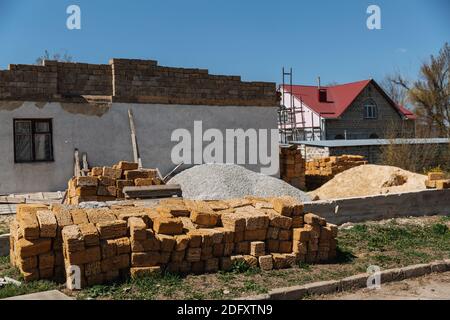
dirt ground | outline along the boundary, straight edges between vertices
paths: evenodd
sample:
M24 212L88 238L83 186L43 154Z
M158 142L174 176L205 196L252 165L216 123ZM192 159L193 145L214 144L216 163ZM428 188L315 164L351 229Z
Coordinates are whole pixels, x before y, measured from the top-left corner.
M397 282L382 284L380 289L364 289L350 293L341 293L334 295L320 297L317 299L336 300L425 300L446 299L450 299L450 272L444 273L437 273L418 278L409 279Z

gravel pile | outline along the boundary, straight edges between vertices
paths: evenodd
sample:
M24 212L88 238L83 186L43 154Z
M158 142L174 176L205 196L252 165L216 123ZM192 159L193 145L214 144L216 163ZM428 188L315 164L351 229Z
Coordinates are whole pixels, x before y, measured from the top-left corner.
M240 166L232 164L205 164L193 167L182 172L171 179L169 183L180 184L183 192L183 197L190 199L206 200L219 199L226 199L243 197L248 195L264 197L287 196L291 196L301 201L309 201L309 195L279 179L268 176L248 170Z

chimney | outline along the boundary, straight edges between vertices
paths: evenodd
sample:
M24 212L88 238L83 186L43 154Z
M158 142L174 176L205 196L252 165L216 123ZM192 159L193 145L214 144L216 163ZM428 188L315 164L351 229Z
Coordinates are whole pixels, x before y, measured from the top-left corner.
M321 85L321 80L319 75L318 80L318 98L319 102L327 102L327 92L326 88L322 88Z

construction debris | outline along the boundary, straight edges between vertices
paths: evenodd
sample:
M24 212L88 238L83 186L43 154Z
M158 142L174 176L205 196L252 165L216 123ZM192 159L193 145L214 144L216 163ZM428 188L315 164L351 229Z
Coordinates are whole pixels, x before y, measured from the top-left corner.
M267 197L290 196L302 202L309 201L309 196L300 190L279 179L251 171L241 166L232 164L206 164L195 166L180 173L167 182L169 183L179 184L182 189L184 198L201 200L224 199L240 198L250 195L260 197Z
M162 185L140 186L128 186L124 187L122 191L126 198L140 199L157 198L163 198L175 196L182 197L182 191L180 186L176 184L169 184L167 185Z
M12 284L16 286L21 286L21 282L18 281L9 277L5 277L7 276L0 278L0 288L6 285Z
M321 186L330 180L334 178L337 174L354 167L367 164L368 162L364 160L364 156L352 155L344 155L342 156L334 156L317 159L310 161L306 162L306 169L305 173L306 177L306 186L308 190L313 190Z
M123 188L129 186L146 186L159 185L163 184L158 174L157 169L138 169L138 163L122 161L111 167L94 167L89 171L87 176L72 177L68 184L68 191L67 204L78 204L82 202L93 201L111 201L124 198Z
M287 268L299 262L324 262L336 257L337 226L329 224L322 218L311 213L304 214L303 205L291 197L269 198L247 197L238 199L207 201L184 200L177 198L161 200L156 207L138 207L116 204L107 208L85 209L75 206L55 204L50 206L19 204L17 217L11 224L11 264L18 267L26 281L42 279L67 279L68 289L74 289L107 282L127 274L136 277L164 271L179 273L204 273L230 269L236 261L240 261L265 270Z
M303 158L300 150L295 146L289 147L280 147L280 173L281 179L293 186L300 189L305 189L305 162Z

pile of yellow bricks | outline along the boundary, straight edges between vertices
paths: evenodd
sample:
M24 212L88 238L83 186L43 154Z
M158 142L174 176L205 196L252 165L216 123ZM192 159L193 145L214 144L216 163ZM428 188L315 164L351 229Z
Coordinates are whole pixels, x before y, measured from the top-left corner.
M427 188L432 189L446 189L450 188L450 179L446 179L445 174L442 172L430 172L429 171L427 180L425 182Z
M42 279L66 279L69 288L74 289L102 283L129 275L136 277L164 271L196 274L228 270L239 262L266 270L287 268L300 262L312 263L329 261L336 257L337 226L328 223L322 218L311 213L304 214L302 204L290 197L270 198L245 197L245 198L217 201L198 201L170 198L148 207L133 203L115 204L105 208L83 209L78 206L64 205L19 204L16 218L11 224L11 263L18 267L26 281ZM79 286L74 285L72 277L79 274Z
M367 164L363 156L355 155L344 155L340 156L332 156L313 160L306 162L306 169L305 173L306 177L306 186L308 190L313 190L319 187L327 182L333 178L337 174L354 167Z
M68 189L67 204L78 204L82 202L93 201L111 201L124 198L123 188L127 186L145 186L162 184L156 169L138 169L138 164L124 161L120 161L119 163L110 167L94 167L88 172L87 176L77 177L73 177L68 183Z

